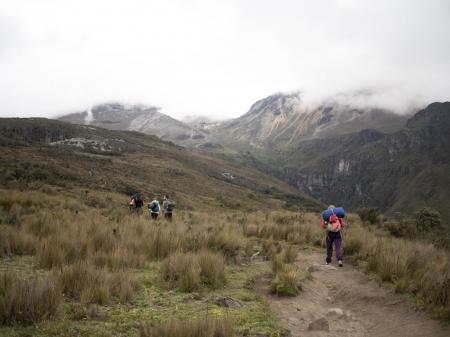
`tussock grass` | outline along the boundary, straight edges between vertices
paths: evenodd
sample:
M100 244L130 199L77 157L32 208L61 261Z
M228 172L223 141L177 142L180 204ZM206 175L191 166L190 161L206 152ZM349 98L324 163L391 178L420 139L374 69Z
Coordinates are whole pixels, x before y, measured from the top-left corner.
M142 323L140 327L140 337L231 337L235 336L230 321L224 318L207 317L199 319L184 321L172 320L153 327L150 323Z
M192 291L197 289L200 285L200 266L196 257L193 253L189 253L185 254L180 252L177 252L167 258L162 265L162 275L165 280L179 287L183 291Z
M192 291L198 289L202 284L214 287L222 285L225 280L225 264L223 256L221 254L206 250L193 253L185 253L177 252L168 257L162 264L161 272L164 279L173 285L178 287L183 291Z
M61 301L61 292L55 280L51 277L35 277L28 279L19 278L15 273L6 272L0 275L0 324L11 324L18 323L26 325L51 317L56 313Z
M290 246L285 247L282 252L284 262L288 263L292 263L295 262L298 252L298 248L293 245L288 245Z
M279 272L283 270L284 266L284 260L282 254L277 254L273 256L271 260L271 267L272 271L275 275Z
M64 294L68 296L79 300L84 303L90 303L105 304L109 303L112 297L118 298L122 302L126 302L131 301L134 296L139 289L139 286L136 280L128 274L119 272L115 273L108 272L107 268L99 268L85 261L81 261L71 265L65 266L59 271L54 273Z
M225 282L224 264L239 261L239 257L251 255L252 247L244 237L259 237L263 254L272 260L272 269L275 274L277 294L287 284L293 285L294 271L286 271L286 264L295 261L296 245L313 244L320 245L323 234L319 226L319 215L305 214L300 217L292 213L275 212L271 213L256 212L252 213L220 216L194 212L181 212L170 224L163 221L150 222L146 213L141 216L130 215L125 208L87 208L85 200L103 200L102 207L107 207L109 195L96 195L90 192L83 195L82 200L57 198L38 192L17 192L0 190L0 253L3 258L18 255L35 255L34 261L38 267L51 271L57 286L68 296L85 303L109 303L113 301L127 302L133 299L138 289L134 281L125 277L130 270L144 267L151 262L161 262L161 273L168 282L184 291L190 291L204 286L219 287ZM450 258L448 252L441 250L430 244L392 237L380 228L373 226L362 226L356 216L349 216L350 225L343 239L344 255L365 262L366 269L379 275L382 281L393 283L397 292L414 294L429 307L439 311L440 315L450 317ZM18 317L17 321L24 322L28 320ZM110 200L118 199L113 193ZM36 287L40 281L35 279Z
M197 257L200 268L200 276L203 283L209 286L214 287L218 287L224 284L225 278L225 260L222 254L205 250L198 252Z
M300 272L296 266L290 265L284 265L282 269L278 271L275 278L272 282L270 290L273 294L280 296L297 296L301 289L301 276Z

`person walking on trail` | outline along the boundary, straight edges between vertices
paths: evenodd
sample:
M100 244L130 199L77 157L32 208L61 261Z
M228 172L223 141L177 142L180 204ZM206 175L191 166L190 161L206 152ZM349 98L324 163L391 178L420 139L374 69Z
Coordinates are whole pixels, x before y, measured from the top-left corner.
M169 221L173 220L172 219L173 208L175 207L175 203L173 200L169 199L169 197L170 196L166 195L164 197L163 206L162 204L165 219Z
M137 212L141 211L141 208L144 204L144 199L143 195L139 192L135 192L131 197L130 203L129 204L130 210L133 210Z
M321 223L321 227L326 231L326 244L327 248L326 263L327 265L331 263L332 259L333 249L333 245L334 243L335 252L338 263L340 267L343 267L342 246L342 237L341 233L342 229L346 227L344 220L344 210L341 208L337 208L333 205L330 205L323 213L323 218Z
M152 201L148 204L148 208L150 212L152 221L156 221L157 220L160 210L160 204L156 197L154 197L153 201Z

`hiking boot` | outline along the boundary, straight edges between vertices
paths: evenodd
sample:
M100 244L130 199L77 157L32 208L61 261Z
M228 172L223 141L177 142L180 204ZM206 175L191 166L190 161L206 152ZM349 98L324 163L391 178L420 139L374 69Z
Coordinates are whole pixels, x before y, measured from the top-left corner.
M343 267L343 261L341 260L338 261L339 267Z
M326 265L330 265L331 262L326 262Z

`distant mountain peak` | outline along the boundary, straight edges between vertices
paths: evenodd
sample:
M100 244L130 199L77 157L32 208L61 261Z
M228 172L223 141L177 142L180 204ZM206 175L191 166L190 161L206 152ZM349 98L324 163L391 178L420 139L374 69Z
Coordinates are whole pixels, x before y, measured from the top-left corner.
M202 141L206 138L205 132L162 113L159 107L141 104L128 104L120 102L105 102L94 106L87 110L66 115L59 118L60 120L72 123L92 125L114 130L125 130L136 131L157 136L165 140L173 141L179 144L196 144Z
M247 114L252 115L264 113L268 112L275 116L285 113L291 113L297 109L302 103L300 92L284 93L279 92L259 100L253 104Z

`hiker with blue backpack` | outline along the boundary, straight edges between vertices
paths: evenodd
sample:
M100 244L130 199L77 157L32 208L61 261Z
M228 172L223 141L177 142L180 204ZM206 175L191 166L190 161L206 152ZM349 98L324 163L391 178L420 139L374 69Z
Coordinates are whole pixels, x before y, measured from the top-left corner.
M148 204L148 208L150 212L152 221L156 221L157 220L160 210L160 204L156 197L154 197L154 199Z
M332 260L333 248L334 243L336 257L338 261L339 266L343 268L342 253L342 238L341 231L346 225L344 221L345 213L343 207L335 207L334 205L330 205L322 214L322 218L321 226L326 232L326 243L327 247L326 264L330 264Z

